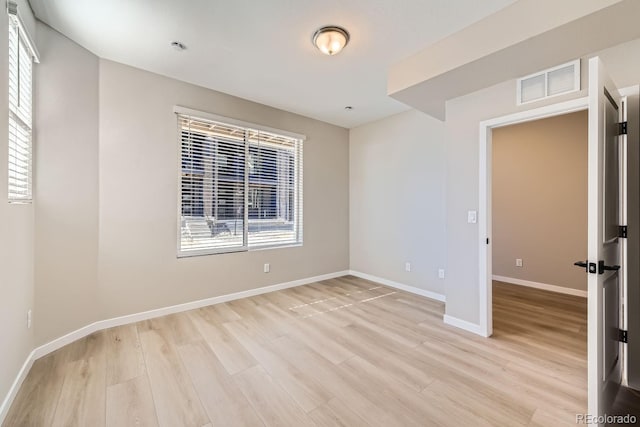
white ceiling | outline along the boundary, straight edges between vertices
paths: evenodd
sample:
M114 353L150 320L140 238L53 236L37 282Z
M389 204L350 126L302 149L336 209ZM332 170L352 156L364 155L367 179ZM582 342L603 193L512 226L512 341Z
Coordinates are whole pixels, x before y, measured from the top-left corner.
M514 0L222 0L30 0L36 16L47 24L101 57L349 128L406 110L407 106L387 96L387 74L391 65L444 37L514 2ZM329 24L343 26L351 33L351 42L343 52L333 57L322 55L311 44L312 33L319 27ZM187 50L179 53L169 46L175 40L185 43ZM344 109L346 105L354 106L350 112Z

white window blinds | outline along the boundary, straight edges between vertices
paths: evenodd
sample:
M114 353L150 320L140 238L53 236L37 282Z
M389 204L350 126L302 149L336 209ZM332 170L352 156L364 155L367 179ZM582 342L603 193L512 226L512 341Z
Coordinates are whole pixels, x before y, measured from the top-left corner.
M181 150L180 187L180 231L178 253L183 256L246 250L254 248L298 244L302 243L302 139L223 122L196 117L188 114L178 114L178 131Z
M10 202L29 202L32 198L32 71L35 54L17 14L16 5L9 2L9 68L8 100L9 106L8 129L8 198Z

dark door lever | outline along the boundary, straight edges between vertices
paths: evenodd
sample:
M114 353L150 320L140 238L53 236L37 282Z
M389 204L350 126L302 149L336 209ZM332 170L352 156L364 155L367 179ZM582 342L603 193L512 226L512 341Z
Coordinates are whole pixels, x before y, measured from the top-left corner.
M596 268L596 264L594 263L590 263L587 261L578 261L574 263L574 265L585 269L585 272L593 274L597 273Z
M603 275L605 271L617 271L621 269L620 265L616 265L610 266L605 265L604 261L600 260L598 264L598 273Z

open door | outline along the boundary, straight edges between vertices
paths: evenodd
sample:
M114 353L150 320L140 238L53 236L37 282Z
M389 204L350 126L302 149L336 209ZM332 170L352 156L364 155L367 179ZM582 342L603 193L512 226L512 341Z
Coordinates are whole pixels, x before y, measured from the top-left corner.
M626 104L604 69L601 60L597 57L589 60L588 210L588 261L581 264L588 273L588 410L591 416L600 416L606 414L613 403L621 382L620 303L623 288L624 270L626 262L621 241L624 212L625 189L622 162L627 139L623 137L624 129L620 124L626 115Z

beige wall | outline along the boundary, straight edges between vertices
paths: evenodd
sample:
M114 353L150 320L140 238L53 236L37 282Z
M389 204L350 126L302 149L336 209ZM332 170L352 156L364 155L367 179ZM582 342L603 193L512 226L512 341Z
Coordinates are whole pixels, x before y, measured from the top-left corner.
M413 110L355 128L350 131L350 166L350 264L354 270L440 294L444 294L443 281L438 279L438 268L445 268L445 238L444 171L445 159L444 128L443 123L418 111ZM411 262L411 272L405 272L405 262Z
M348 269L348 133L345 129L98 58L47 26L38 23L43 62L37 69L38 87L36 130L41 137L37 148L36 261L36 343L41 344L99 320ZM225 116L307 135L304 150L304 245L300 247L176 259L178 176L177 122L173 110L175 104ZM271 272L265 275L262 271L265 262L271 263Z
M492 198L493 274L501 276L586 291L587 280L583 270L573 266L573 262L587 258L587 110L580 112L494 129L492 136ZM516 257L523 260L523 267L516 267Z
M348 131L339 127L101 59L39 22L37 42L43 62L35 68L35 201L33 205L0 205L0 349L0 398L4 399L31 349L98 320L349 269L349 222ZM176 259L178 168L178 148L174 105L181 105L258 124L305 134L304 157L304 245L300 247ZM6 137L3 149L0 143L0 188L6 188ZM26 329L26 311L34 307L34 329ZM0 46L6 46L7 21L3 19L0 29ZM0 79L6 79L6 50L0 57ZM271 263L271 273L262 273L262 264ZM0 114L7 115L6 102L0 102ZM0 99L7 99L6 86L1 86ZM7 133L6 121L0 121L0 133Z
M105 60L100 60L99 173L99 300L106 318L250 289L349 269L349 237L348 130L335 126ZM177 122L172 108L178 105L307 135L304 145L304 245L299 247L177 259L176 250L179 151L177 143ZM268 261L272 272L264 274L262 265Z
M348 133L345 129L108 61L100 60L57 32L41 24L43 54L48 58L39 71L37 131L42 134L42 143L38 150L38 187L41 194L37 207L37 343L41 344L94 321L348 269ZM300 247L180 259L176 258L178 167L177 129L174 104L308 135L304 150L304 245ZM262 264L271 263L271 274L262 273ZM74 132L68 132L68 123L74 123Z
M0 128L0 405L2 404L19 371L33 347L33 329L27 329L27 311L33 307L34 283L33 275L34 261L33 246L34 210L32 204L7 204L7 167L8 103L7 84L3 83L0 87ZM0 82L7 82L8 78L8 15L2 12L0 22ZM29 8L25 1L18 1L19 12L30 29L34 21ZM0 423L2 420L2 411L8 408L0 406Z
M35 275L37 284L35 304L36 342L42 343L57 337L63 332L73 330L97 320L99 316L96 306L98 254L98 58L49 27L38 22L38 45L43 60L36 68L35 106L37 139L35 154L37 169L35 184L37 193L35 217L36 267Z
M515 84L512 80L447 102L447 122L443 125L412 111L353 131L352 156L364 156L351 162L354 172L349 180L349 133L345 129L108 61L97 59L55 32L48 30L43 55L54 51L58 56L36 73L42 91L58 94L55 103L37 96L36 134L41 133L47 145L36 148L36 186L43 191L42 207L36 203L38 217L43 219L37 230L38 265L36 326L38 345L97 320L341 270L349 269L349 190L363 194L351 194L353 268L447 295L446 314L473 323L478 323L478 225L466 223L466 211L478 208L478 122L534 106L515 107ZM305 145L305 243L303 247L180 259L175 257L178 156L175 119L172 109L175 104L308 135ZM26 310L33 305L33 207L0 205L0 283L0 344L2 349L0 368L0 392L7 391L27 353L33 348L33 337L25 326ZM386 240L372 241L381 224L393 217L388 206L376 213L372 186L363 181L372 175L381 185L398 184L398 195L387 189L391 199L426 213L411 215L397 228L409 232L384 235ZM636 83L640 70L632 54L640 45L636 42L634 49L610 50L603 54L620 86ZM0 187L6 186L6 151L0 147ZM77 125L82 136L77 138L64 134L61 123ZM444 282L434 279L441 263L448 273ZM405 260L414 264L414 274L406 275L403 269ZM271 262L272 273L262 274L262 263ZM359 227L358 218L372 218L368 227ZM83 214L75 226L69 223L77 210ZM1 73L6 73L6 55L0 55ZM0 29L0 45L6 45L6 30ZM46 80L66 89L44 88ZM410 156L396 147L414 151L421 156ZM386 168L386 157L393 159L391 173ZM393 251L379 250L379 244L392 246ZM60 230L71 231L68 242ZM371 207L369 212L356 211L362 207ZM7 110L0 101L0 115ZM6 132L6 124L0 124L0 132ZM395 133L402 136L390 144ZM84 173L73 178L75 169ZM584 92L551 101L579 96Z

